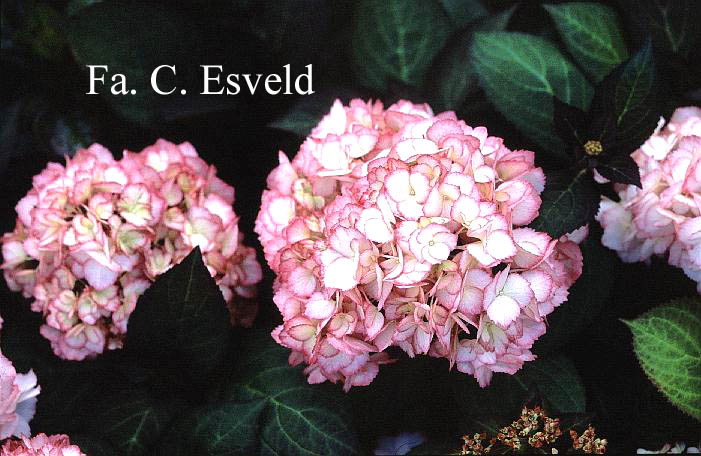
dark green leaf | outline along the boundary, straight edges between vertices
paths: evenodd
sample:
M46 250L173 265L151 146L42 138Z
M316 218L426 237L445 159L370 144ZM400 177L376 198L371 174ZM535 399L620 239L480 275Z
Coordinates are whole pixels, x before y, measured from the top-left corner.
M332 90L321 90L312 95L301 97L295 103L285 114L269 124L269 127L290 132L302 137L308 136L313 128L317 125L324 115L328 114L335 100L339 99L346 105L352 98L361 97L359 92L348 89L334 89Z
M290 367L288 361L288 351L276 344L268 333L254 333L249 335L240 350L242 357L237 366L234 377L217 405L203 409L183 419L164 440L166 444L161 448L162 454L175 455L206 454L214 455L247 454L296 454L305 455L327 454L342 455L357 454L357 439L351 427L347 396L336 387L327 388L323 385L309 385L302 373L302 366Z
M643 36L652 36L656 44L656 47L665 48L674 53L686 54L694 48L698 43L699 34L701 30L698 26L701 16L701 9L698 4L698 0L621 0L622 8L632 19L633 23L631 30Z
M251 454L252 448L257 448L260 416L266 404L263 400L249 402L225 402L200 409L178 421L171 429L164 439L165 443L160 449L162 455L174 456L198 454L205 454L213 456L224 455Z
M145 390L129 388L113 394L95 390L95 397L90 407L81 418L84 426L110 443L118 450L120 455L130 456L135 455L147 455L151 453L170 420L170 412L164 405L153 400Z
M472 47L472 62L481 84L490 100L503 115L521 130L550 151L562 158L568 158L568 153L563 148L563 142L553 133L553 98L556 97L569 104L584 110L588 107L593 92L591 86L582 75L558 50L552 43L542 38L517 32L477 32Z
M642 188L639 167L630 155L619 155L608 161L597 166L596 170L604 177L615 183L630 184Z
M574 429L581 433L583 429L584 429L593 423L594 414L588 413L561 413L556 416L560 419L560 429L564 432L570 429Z
M563 356L539 358L535 361L526 363L521 371L517 374L524 383L535 385L539 393L549 406L550 413L555 416L559 413L581 413L585 411L586 400L584 387L573 363L567 358Z
M585 407L585 393L583 384L572 362L563 356L537 358L535 361L526 362L521 370L514 375L494 374L490 386L481 389L474 381L459 381L457 377L452 385L455 390L454 395L458 398L464 398L463 414L479 429L465 429L465 433L487 429L491 419L511 419L519 413L522 407L537 395L553 409L558 412L583 412Z
M567 48L584 70L591 74L595 81L601 80L612 70L628 57L622 34L615 11L611 8L602 4L586 2L576 2L553 5L544 5L554 22Z
M451 25L441 5L435 0L362 0L357 7L352 42L352 52L354 69L360 84L380 91L385 91L390 80L395 79L407 84L417 86L422 83L434 57L444 45L451 31Z
M553 98L554 106L554 125L555 131L565 144L568 152L572 152L568 148L578 148L588 140L587 134L588 130L587 119L587 113L580 109L563 102L557 98Z
M65 25L65 19L59 12L47 4L30 2L27 6L27 10L24 24L24 28L20 32L18 38L28 43L34 53L45 59L56 62L60 60L65 54L66 43L66 39L64 35Z
M229 313L220 290L204 265L199 248L195 248L181 263L159 277L156 281L140 298L129 322L129 333L125 342L125 349L139 355L159 359L165 352L169 354L168 358L177 360L185 371L194 372L196 376L202 376L221 363L229 337Z
M648 137L652 134L659 118L659 112L656 95L660 89L656 84L656 73L653 52L650 42L649 42L632 56L630 60L625 64L615 86L615 111L618 130L617 141L630 150L620 151L627 155L633 152Z
M547 317L548 331L535 342L533 352L540 356L559 350L582 331L585 327L595 321L600 314L609 297L615 276L611 272L614 266L615 255L612 251L601 244L600 237L593 234L594 228L590 226L590 233L587 239L580 244L583 257L583 265L582 274L569 291L568 298Z
M581 170L573 177L569 172L555 173L546 176L546 187L541 195L542 201L539 215L530 226L539 231L545 231L554 238L570 232L591 221L598 208L600 196L598 189L590 174L585 170Z
M475 21L482 19L488 15L488 11L479 0L440 0L441 3L451 21L456 28L461 28Z
M650 379L669 400L687 414L701 420L701 300L697 298L678 299L654 309L633 320L625 321L632 333L635 352L642 368Z
M430 71L431 76L427 82L430 88L428 92L431 100L431 105L438 110L457 110L462 106L469 94L478 89L478 82L470 61L470 47L473 29L471 28L455 35L436 58ZM475 29L486 31L495 31L504 30L514 10L512 7L481 22Z

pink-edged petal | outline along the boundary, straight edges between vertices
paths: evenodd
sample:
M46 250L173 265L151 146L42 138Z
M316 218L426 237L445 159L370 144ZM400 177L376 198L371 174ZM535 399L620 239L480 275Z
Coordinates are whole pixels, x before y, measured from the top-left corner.
M324 320L332 316L336 308L336 302L327 299L320 293L314 293L306 304L304 313L307 317L320 320Z
M503 230L498 230L490 232L485 242L485 249L488 254L496 259L501 260L514 256L517 252L516 246L508 232Z
M518 302L514 299L505 295L498 295L487 308L487 314L489 318L502 328L506 328L510 324L517 318L520 313L520 307Z

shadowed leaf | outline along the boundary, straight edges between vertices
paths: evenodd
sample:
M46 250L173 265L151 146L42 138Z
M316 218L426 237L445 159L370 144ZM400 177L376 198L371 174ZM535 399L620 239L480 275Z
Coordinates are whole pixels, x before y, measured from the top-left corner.
M451 25L441 5L435 0L361 0L357 7L352 46L353 66L357 79L362 85L381 91L386 91L390 80L394 79L413 86L421 85L434 57L444 45L451 31Z
M553 98L557 97L562 101L584 110L588 107L593 91L591 86L575 66L569 62L552 43L543 38L516 32L479 32L475 34L472 46L472 64L489 99L502 114L524 133L554 154L566 160L569 156L568 151L564 150L562 140L554 134L553 123Z
M544 231L554 238L570 232L578 228L592 220L598 208L600 196L597 186L587 171L582 169L573 178L569 172L559 173L552 173L547 176L545 189L541 195L542 201L538 217L529 226L539 231Z
M204 265L198 246L180 263L159 277L153 285L141 296L129 321L129 332L125 342L125 349L142 356L158 359L165 353L169 353L169 359L175 359L187 372L191 372L198 377L208 372L220 363L224 354L229 336L229 312L220 290Z
M308 385L300 367L290 367L287 359L288 351L277 345L267 333L254 333L247 337L246 343L240 347L242 357L236 367L236 373L220 402L184 418L174 427L161 450L161 454L181 456L196 454L223 455L247 454L352 455L358 453L356 437L351 427L351 419L347 396L336 387L327 388L323 385Z

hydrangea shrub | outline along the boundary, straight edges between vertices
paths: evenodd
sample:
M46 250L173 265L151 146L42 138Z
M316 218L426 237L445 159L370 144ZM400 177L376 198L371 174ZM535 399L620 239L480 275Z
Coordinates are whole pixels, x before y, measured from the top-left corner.
M244 246L233 208L234 189L216 176L216 169L200 158L190 143L176 145L164 140L159 141L137 153L125 151L122 160L116 161L108 150L98 144L80 150L63 165L51 163L33 179L32 187L16 206L18 216L15 230L2 236L3 271L8 287L32 299L31 309L46 316L40 333L50 341L55 354L64 359L77 360L93 357L107 349L120 348L126 332L129 316L134 310L139 297L157 277L182 260L195 247L199 247L208 270L215 279L229 306L233 323L250 324L255 315L249 306L237 306L237 297L252 298L262 273L253 248Z
M597 219L605 230L601 243L617 252L624 262L636 262L648 260L652 255L662 255L669 252L668 260L671 265L682 268L686 275L697 283L697 290L701 294L701 109L697 107L677 108L666 127L662 118L653 135L638 149L632 155L640 170L642 189L629 185L615 184L620 201L614 201L604 196L601 201Z
M482 387L488 385L494 372L514 373L534 357L529 348L546 331L545 316L567 299L568 289L582 272L582 256L577 243L564 236L559 240L526 227L538 215L545 178L542 170L534 165L534 152L507 149L502 138L489 136L485 127L470 127L450 112L435 115L429 105L400 101L385 110L381 102L353 100L345 107L337 99L330 111L311 132L292 161L280 151L278 167L270 173L255 228L264 249L266 260L276 274L274 300L285 321L271 333L276 342L291 349L290 364L307 363L308 382L342 381L345 389L371 383L381 365L391 361L385 349L397 345L411 357L424 354L447 358L458 370L475 376Z

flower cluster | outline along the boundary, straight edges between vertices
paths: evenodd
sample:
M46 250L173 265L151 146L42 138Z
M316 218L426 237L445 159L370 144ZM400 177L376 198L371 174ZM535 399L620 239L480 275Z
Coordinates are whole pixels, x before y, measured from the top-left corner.
M580 450L588 454L605 454L607 446L607 439L602 439L596 436L595 430L591 425L580 435L578 435L577 431L573 429L569 431L573 444L573 448L576 450Z
M542 170L534 166L534 152L508 149L501 138L489 136L485 127L471 128L449 111L435 116L428 105L401 101L389 107L356 99L344 107L338 100L305 141L292 162L280 151L278 167L269 175L256 225L268 264L277 274L274 299L285 322L271 333L278 343L293 350L288 361L293 364L306 362L309 383L343 381L345 389L371 383L381 364L391 362L384 349L397 345L411 357L422 354L446 358L461 371L475 376L483 387L489 383L493 372L515 373L527 361L535 359L529 348L546 331L544 317L567 298L568 289L581 273L582 257L578 245L567 238L559 240L526 227L538 214L545 179Z
M7 440L1 448L3 456L86 456L77 445L71 445L68 435L56 435L48 436L42 433L32 437L22 436L21 440Z
M0 353L0 440L15 436L30 435L29 421L33 418L40 389L37 385L37 377L31 369L27 374L17 374L12 362Z
M16 206L18 217L15 230L2 237L3 266L5 278L10 288L34 299L31 309L46 316L40 332L49 340L55 353L65 359L80 360L121 346L129 318L140 296L158 276L179 262L195 247L199 247L209 272L216 280L230 308L233 322L250 323L256 313L251 303L244 306L234 302L235 295L251 299L262 273L252 248L243 246L233 209L234 189L215 176L216 170L200 158L190 143L176 145L164 140L159 140L139 153L124 152L124 157L117 162L108 150L97 144L77 152L64 166L52 162L34 179L32 189Z
M560 418L549 418L541 407L537 406L533 408L523 407L520 417L507 426L500 428L494 437L489 438L485 432L462 436L464 442L460 454L465 455L503 454L508 452L527 453L534 452L545 453L559 454L558 446L569 453L602 454L606 452L607 440L596 437L594 428L590 426L580 435L573 429L568 430L573 444L570 448L564 449L561 437L563 433L560 427Z
M602 198L597 219L605 230L602 241L606 246L617 251L624 262L636 262L648 260L653 254L661 255L669 251L669 263L683 269L687 276L698 283L697 288L701 294L701 109L695 107L677 108L668 124L663 128L663 118L655 132L632 156L640 168L642 189L629 185L615 185L620 201L616 202L606 197Z

